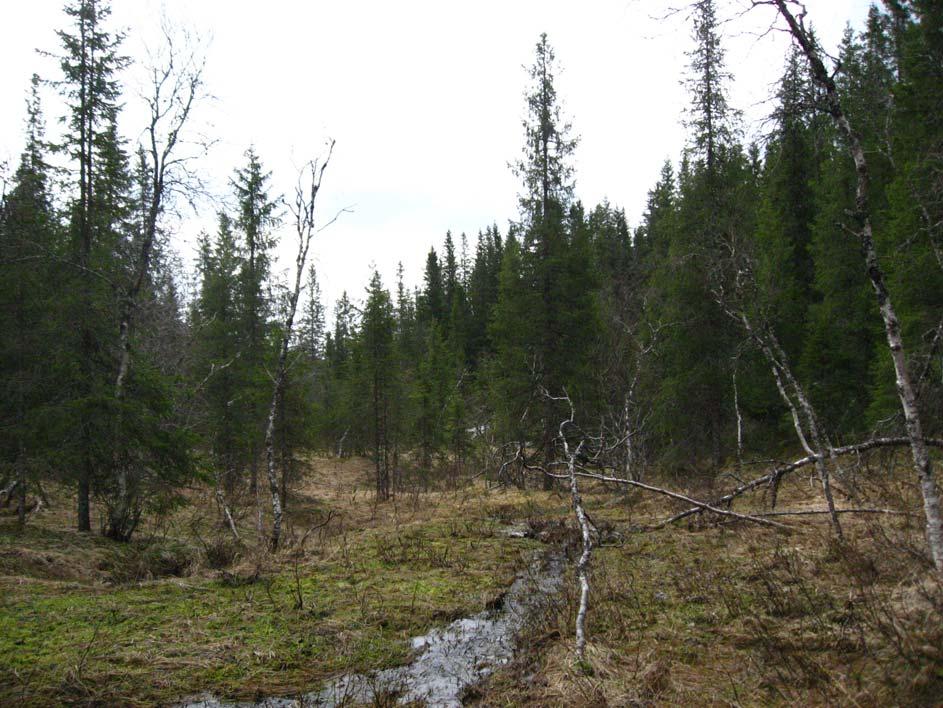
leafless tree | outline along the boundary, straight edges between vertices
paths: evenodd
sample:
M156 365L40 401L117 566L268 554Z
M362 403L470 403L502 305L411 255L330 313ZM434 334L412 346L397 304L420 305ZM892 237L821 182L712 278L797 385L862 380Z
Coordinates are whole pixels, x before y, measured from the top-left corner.
M714 298L727 315L742 326L749 339L760 350L770 369L780 397L790 411L797 437L803 449L813 460L823 491L833 529L838 539L844 536L835 507L829 471L825 463L826 458L833 458L831 445L815 410L803 387L794 375L787 355L765 313L760 310L757 322L754 318L755 307L748 304L759 301L752 257L742 252L735 237L731 236L724 244L728 257L715 265L713 291ZM740 459L741 439L740 416L738 407L738 460Z
M720 516L770 527L787 532L791 530L789 526L756 515L742 514L721 507L722 503L712 504L693 499L689 496L632 479L607 474L609 470L616 471L623 469L620 457L621 439L608 446L603 436L592 436L579 429L575 421L576 411L572 401L568 395L555 397L542 390L543 396L555 402L565 402L570 408L570 416L560 423L557 441L563 452L563 459L544 462L546 466L527 464L520 446L512 460L501 468L517 462L523 471L566 482L569 486L571 501L581 538L580 555L575 566L580 587L580 595L575 628L575 652L578 663L585 663L586 631L586 618L588 610L590 587L588 571L594 545L593 536L597 533L584 505L579 480L584 479L636 488L692 504L699 510L712 512ZM565 467L565 472L552 471Z
M143 217L135 248L133 267L130 280L119 292L119 359L114 388L114 396L120 412L132 363L132 332L142 290L149 277L161 219L172 195L186 193L196 183L189 164L206 150L206 143L196 143L196 151L185 146L183 133L191 117L195 105L203 95L203 70L206 62L197 52L196 46L188 40L183 48L178 47L174 34L166 25L164 31L165 47L149 68L149 94L145 98L149 111L149 119L139 151L144 184L140 185ZM109 513L108 536L127 540L133 532L139 516L135 494L136 481L134 467L125 460L115 459L117 499ZM121 426L120 413L116 425Z
M270 547L273 552L279 547L283 517L283 507L279 484L278 464L275 437L278 412L282 403L288 371L289 348L292 337L295 317L311 242L318 229L316 225L316 204L324 173L328 166L333 153L334 141L329 141L326 154L323 159L311 161L301 170L296 188L294 203L291 208L294 217L297 240L297 248L293 289L289 293L276 367L273 376L273 390L268 414L264 444L267 470L273 517Z
M855 165L857 183L852 228L860 242L867 272L876 296L895 373L898 396L911 449L914 470L920 485L926 519L926 534L931 557L938 572L943 573L943 517L941 513L939 492L933 472L933 467L924 438L916 393L908 367L908 360L899 322L878 256L873 237L871 212L869 207L870 175L868 159L859 135L845 112L833 77L825 66L822 50L811 32L805 25L806 9L802 3L795 0L753 0L753 5L771 5L778 11L794 40L806 56L815 81L824 92L825 108L843 137Z
M585 622L588 609L590 586L588 576L588 570L593 547L590 522L583 505L578 483L577 468L577 460L582 456L587 440L582 436L575 448L571 447L567 437L567 428L575 427L575 408L568 394L561 397L548 397L552 400L565 401L570 409L570 416L559 424L559 436L563 449L565 458L572 505L580 531L581 541L581 553L576 566L577 574L580 585L580 597L575 628L575 644L576 658L579 663L585 662L585 651L586 641Z

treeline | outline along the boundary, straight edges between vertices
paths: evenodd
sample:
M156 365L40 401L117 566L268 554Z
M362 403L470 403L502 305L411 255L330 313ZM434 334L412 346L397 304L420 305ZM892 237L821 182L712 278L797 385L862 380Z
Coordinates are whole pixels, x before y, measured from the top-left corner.
M426 255L423 282L413 289L400 275L390 288L375 272L362 296L340 296L330 319L323 310L315 270L311 268L275 428L283 507L303 450L366 454L374 460L378 498L386 499L401 486L488 473L522 484L527 468L546 467L559 458L559 424L570 415L634 479L653 466L690 473L795 447L796 409L782 379L788 371L832 444L872 431L897 433L903 424L877 303L849 216L856 207L857 169L800 52L786 56L767 133L759 144L744 144L738 114L724 99L730 81L713 1L703 0L692 7L694 38L689 74L688 144L677 165L666 161L639 225L630 227L622 210L605 202L588 210L575 196L574 137L555 89L556 60L545 35L538 42L527 91L524 147L515 168L521 184L519 219L505 228L491 225L471 237L450 234ZM231 179L233 209L219 214L216 232L201 237L198 254L199 290L192 302L180 302L163 231L157 228L150 253L143 249L155 207L154 161L145 151L133 156L118 136L120 41L104 28L108 7L100 1L76 0L67 10L73 28L61 34L63 75L56 83L71 106L61 142L47 144L36 91L29 104L26 149L3 200L0 240L3 391L0 424L4 490L26 510L28 488L41 498L43 481L54 479L77 487L79 528L90 529L90 498L101 502L103 528L115 538L129 538L142 515L180 502L183 487L198 475L215 486L222 513L229 519L261 504L262 448L288 292L271 274L275 237L288 213L259 156L250 149ZM902 326L927 435L939 433L943 367L943 14L931 2L888 0L885 9L872 8L863 33L845 32L836 80L843 105L868 154L873 235ZM69 169L53 171L46 156L51 150Z

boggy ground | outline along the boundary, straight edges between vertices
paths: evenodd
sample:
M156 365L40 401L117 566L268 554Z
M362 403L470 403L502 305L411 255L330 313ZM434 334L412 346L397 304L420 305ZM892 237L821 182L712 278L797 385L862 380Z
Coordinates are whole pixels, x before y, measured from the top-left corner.
M290 500L286 546L274 557L259 551L249 514L240 524L244 543L237 549L226 532L215 527L216 513L208 490L194 490L188 507L142 531L134 544L116 544L97 535L75 533L70 498L53 494L53 510L36 513L22 532L11 517L0 520L0 705L46 705L64 703L96 705L161 705L207 691L226 698L245 699L315 690L325 677L400 664L408 658L409 638L458 617L478 612L500 595L540 545L538 541L508 537L490 509L494 499L530 504L520 493L489 495L478 488L407 495L380 506L374 503L368 462L313 459ZM304 537L306 531L324 522L331 514L331 522Z
M833 539L825 515L775 517L794 528L790 535L756 525L697 517L653 532L641 529L686 507L659 497L589 493L585 501L598 525L624 530L595 551L593 563L586 666L574 665L572 645L579 590L572 576L558 607L529 636L530 651L476 692L475 702L484 705L676 706L943 705L943 585L927 560L919 495L905 456L887 457L853 471L846 460L845 471L834 483L840 508L906 509L910 514L843 514L844 543ZM790 478L781 488L777 510L817 510L825 508L817 482L807 473ZM694 483L664 478L659 482L706 500L737 484L727 475ZM736 511L768 510L766 490L734 503Z
M20 533L11 518L0 521L0 704L161 705L206 692L235 700L312 691L327 677L397 665L409 659L408 638L491 605L540 546L540 540L513 538L501 530L525 519L551 543L567 540L551 521L570 518L569 498L561 492L490 489L481 481L460 490L415 492L379 506L373 502L369 462L312 458L289 503L288 544L275 558L260 552L248 515L240 523L244 543L237 549L217 526L210 492L193 490L189 506L141 531L139 541L126 546L72 531L71 500L60 495ZM466 697L479 705L936 705L943 701L943 591L925 559L919 515L844 515L846 543L833 541L823 516L783 517L794 533L700 516L654 532L644 528L684 506L666 499L584 484L586 507L603 534L593 558L587 665L575 666L572 651L577 594L574 578L542 621L530 629L518 661ZM837 483L841 507L874 507L920 512L908 469L886 456L877 466L847 473ZM806 473L787 480L780 493L779 509L820 509L819 492ZM682 476L654 481L705 499L734 483L729 479ZM766 509L764 492L736 502L737 511Z

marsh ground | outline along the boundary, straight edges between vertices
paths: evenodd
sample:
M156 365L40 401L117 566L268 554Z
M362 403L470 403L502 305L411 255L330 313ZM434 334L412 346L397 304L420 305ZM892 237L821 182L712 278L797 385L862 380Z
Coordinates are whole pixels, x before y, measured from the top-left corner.
M367 461L311 458L289 501L288 544L274 557L260 550L250 515L240 521L244 541L238 548L216 524L209 490L192 489L188 505L142 530L136 543L122 545L72 530L71 503L63 491L53 495L53 508L34 515L23 532L8 518L0 526L0 704L155 705L207 692L241 700L311 691L329 676L397 665L409 659L409 638L492 604L542 542L503 534L510 523L570 520L568 496L554 492L489 488L481 479L463 488L402 492L394 502L375 504ZM544 619L530 628L517 661L468 695L468 702L484 705L597 705L936 704L943 699L943 640L941 589L924 558L919 515L845 515L846 543L832 541L824 516L785 517L794 533L700 517L653 532L642 529L680 506L661 498L589 486L586 505L603 534L593 560L587 667L573 665L572 640L576 598L572 577ZM839 482L844 505L919 510L906 470L890 459ZM806 476L795 476L781 490L779 509L818 509L818 493ZM667 478L660 482L707 498L730 480ZM737 502L737 510L765 508L763 493Z

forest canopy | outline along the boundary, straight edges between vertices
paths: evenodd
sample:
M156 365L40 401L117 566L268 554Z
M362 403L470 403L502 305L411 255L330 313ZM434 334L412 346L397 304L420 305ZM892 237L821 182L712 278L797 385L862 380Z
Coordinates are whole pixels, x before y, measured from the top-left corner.
M713 2L695 2L687 75L686 147L652 187L641 223L630 225L616 204L584 205L577 197L574 155L579 142L557 90L558 61L547 35L540 36L526 82L522 150L512 167L519 181L519 218L505 227L487 224L476 234L445 234L441 246L427 252L421 284L385 283L376 272L361 293L346 293L325 313L314 266L306 265L296 324L285 333L291 291L272 270L276 232L294 217L253 147L231 174L229 204L197 247L198 291L184 302L171 250L167 202L195 184L199 157L180 146L203 91L201 57L180 55L152 70L151 125L138 146L121 139L123 35L109 24L108 3L83 0L68 4L56 51L62 75L35 79L26 117L26 145L2 199L4 423L1 429L5 481L24 491L49 479L76 485L78 528L91 529L93 500L109 536L129 538L141 516L171 508L192 479L213 480L226 504L249 503L261 483L266 423L280 341L288 334L288 367L276 418L279 484L289 486L299 449L368 454L375 461L378 495L387 497L403 477L443 471L456 478L477 470L500 450L526 449L533 462L554 460L564 391L572 400L580 426L618 444L622 472L632 478L653 465L695 474L729 460L776 455L794 446L794 391L782 396L762 346L765 331L776 339L775 354L814 413L820 436L833 442L905 432L885 333L854 230L858 183L847 137L830 115L829 96L799 44L784 58L765 136L743 145L739 115L726 99L732 79ZM939 433L941 289L938 104L940 78L932 7L896 2L870 12L864 32L846 31L833 88L869 162L867 212L885 282L893 297L927 437ZM57 88L66 106L61 137L47 141L39 88L44 81Z
M764 132L748 140L731 89L722 18L714 0L690 1L683 148L664 163L636 224L619 205L580 200L578 116L570 116L559 81L563 63L546 32L537 36L522 82L520 151L508 166L517 182L515 218L469 233L447 230L429 251L401 256L423 264L421 282L408 283L402 261L391 283L377 263L361 291L342 293L328 313L315 260L320 234L346 215L322 209L337 160L331 139L296 172L294 191L280 195L267 155L248 145L189 254L174 251L192 221L175 217L190 206L207 209L202 174L212 142L199 135L194 119L210 94L200 51L167 28L164 47L140 63L129 57L107 0L68 0L52 49L55 76L33 75L26 104L24 144L0 196L0 510L11 519L0 528L0 583L13 599L0 603L0 658L20 661L12 679L0 675L0 698L29 693L33 655L49 659L30 633L58 600L91 602L72 619L91 636L66 676L36 689L38 698L79 695L88 703L157 698L162 688L108 686L98 695L82 680L90 650L120 610L111 595L138 604L143 624L126 627L129 645L186 617L187 632L223 633L276 688L350 671L407 661L403 641L431 622L463 616L472 593L491 619L507 595L481 600L518 572L512 593L548 594L563 583L565 557L576 588L560 602L568 614L534 644L574 640L565 696L628 671L592 635L630 643L655 626L654 642L703 629L730 653L748 648L760 669L751 690L787 699L796 675L821 688L829 676L790 643L799 636L849 671L840 683L871 699L906 676L908 696L924 698L940 688L939 620L943 606L943 523L937 482L943 427L943 10L931 0L890 0L871 8L861 31L847 29L835 58L823 49L801 2L756 0L747 4L792 40L775 77ZM527 592L511 542L525 538L557 548L552 582ZM190 572L199 555L204 577L171 591L207 593L231 610L217 616L204 597L152 603L144 580ZM135 66L146 76L143 124L129 126L125 76ZM666 691L668 668L639 672L639 645L632 679L640 704ZM226 662L218 678L196 684L249 691L247 671ZM161 701L193 683L192 668L224 660L182 661ZM49 578L61 543L82 551L63 577ZM270 646L275 625L299 635L282 659ZM590 585L609 614L597 621L589 611ZM55 91L62 112L46 118L43 92ZM180 259L196 263L195 281L187 285ZM685 520L692 534L655 535ZM723 635L713 627L734 624L747 635ZM783 485L805 472L801 493ZM781 495L805 506L780 509ZM62 667L38 668L44 681ZM820 519L818 530L795 519Z

